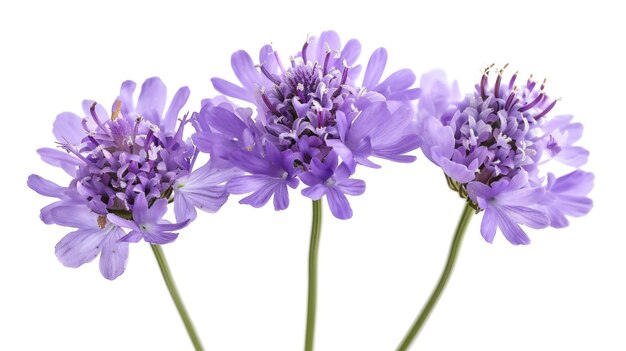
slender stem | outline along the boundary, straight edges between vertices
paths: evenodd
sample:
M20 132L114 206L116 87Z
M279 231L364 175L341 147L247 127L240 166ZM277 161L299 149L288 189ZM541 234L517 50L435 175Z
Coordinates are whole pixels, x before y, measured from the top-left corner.
M307 316L305 346L305 351L313 351L315 325L317 289L317 264L318 252L321 228L322 212L321 200L317 200L312 203L313 212L310 243L309 260L308 285Z
M419 332L435 306L445 287L450 276L460 249L461 241L472 216L475 211L471 207L469 201L465 207L458 224L454 236L449 252L446 264L438 282L428 301L400 344L396 351L406 351Z
M196 351L202 351L203 349L200 339L195 330L191 319L186 310L182 300L174 282L173 277L162 249L160 245L153 245L151 246L157 261L163 277L173 301L183 322Z

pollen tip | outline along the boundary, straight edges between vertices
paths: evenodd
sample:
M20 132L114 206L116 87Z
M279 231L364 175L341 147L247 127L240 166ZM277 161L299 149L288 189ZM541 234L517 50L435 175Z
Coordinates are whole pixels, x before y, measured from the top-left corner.
M97 224L100 229L104 229L107 223L107 219L106 216L102 215L99 215L97 219Z
M114 106L111 117L111 120L114 121L118 118L121 112L121 101L118 99L117 99L114 104Z

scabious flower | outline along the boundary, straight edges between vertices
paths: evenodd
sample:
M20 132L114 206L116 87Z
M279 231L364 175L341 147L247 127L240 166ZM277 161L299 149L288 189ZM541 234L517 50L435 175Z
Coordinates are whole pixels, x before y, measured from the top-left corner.
M28 177L28 186L42 195L58 199L41 210L41 219L46 223L72 227L77 229L63 238L56 247L56 255L63 264L70 267L77 267L92 260L100 253L100 271L106 279L115 279L124 271L128 254L128 243L142 240L155 244L169 243L177 238L177 232L196 217L196 208L211 212L217 211L228 197L224 182L238 172L230 167L221 168L210 162L194 170L194 165L198 152L192 143L183 139L184 128L191 121L185 116L177 123L179 112L189 97L189 88L183 87L177 91L165 113L166 87L158 77L144 81L136 106L133 100L135 82L127 81L122 84L119 97L114 102L110 116L102 106L92 101L83 101L85 119L69 112L61 113L54 122L53 131L60 149L44 148L37 150L43 160L66 171L73 178L67 186L58 185L38 175ZM168 203L174 201L176 223L172 224L164 219Z
M195 119L197 133L193 135L193 140L200 150L229 163L248 173L230 180L227 185L229 191L236 194L250 194L239 202L257 207L263 206L273 197L274 208L281 211L289 205L288 188L296 188L301 180L310 187L302 190L302 194L317 201L326 193L333 216L344 219L352 217L352 210L345 195L361 195L365 189L365 182L352 178L358 164L376 168L380 167L369 158L374 157L400 162L412 162L416 157L404 154L418 147L418 140L414 132L414 112L410 102L419 97L420 90L412 87L416 78L412 71L403 69L393 73L381 82L387 58L387 51L380 47L371 55L362 82L356 83L362 66L356 64L361 48L360 43L352 38L342 48L338 34L328 30L316 38L308 38L301 51L289 59L289 65L284 65L276 51L268 44L260 50L257 66L246 51L235 52L231 58L232 68L242 86L217 78L212 79L214 87L222 94L255 105L257 114L254 119L252 109L239 107L224 97L207 100Z
M588 151L574 144L582 135L583 125L572 122L572 116L549 116L558 100L548 96L544 90L546 81L540 84L530 78L526 82L518 83L516 72L508 81L503 81L504 68L497 71L494 84L489 84L490 73L493 69L493 65L485 70L473 93L462 97L456 84L448 84L444 72L436 71L425 74L421 80L422 95L418 107L418 128L425 156L443 169L451 188L467 199L474 209L485 212L480 230L486 241L493 242L497 227L512 244L527 244L531 241L519 225L523 224L532 228L563 227L569 225L566 216L582 216L590 211L593 202L586 196L593 186L593 174L578 169L559 178L552 173L544 174L539 171L550 161L559 161L565 165L578 168L587 163Z

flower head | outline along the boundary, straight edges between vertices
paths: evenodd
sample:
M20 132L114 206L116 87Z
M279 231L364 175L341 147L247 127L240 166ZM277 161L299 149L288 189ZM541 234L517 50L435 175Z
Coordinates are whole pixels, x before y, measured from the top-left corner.
M40 194L59 199L41 210L41 219L48 224L58 224L79 229L67 235L57 246L57 256L66 266L77 267L101 254L101 272L108 279L113 279L123 273L128 252L128 242L136 242L143 238L147 242L161 244L173 241L177 235L174 231L186 226L196 216L195 207L214 212L225 202L228 195L224 183L227 178L235 174L231 168L219 169L210 163L194 171L193 167L198 153L191 143L183 139L183 131L189 120L186 115L177 123L179 112L189 97L189 88L179 88L165 114L166 86L156 77L144 81L136 107L132 98L136 84L129 80L122 84L119 97L114 102L110 116L102 106L92 101L85 101L82 106L87 117L83 118L68 112L58 115L53 128L60 149L43 148L38 151L44 161L64 169L72 178L68 186L60 186L37 175L30 175L28 185ZM168 202L177 201L175 212L178 223L172 225L164 219ZM220 176L205 176L209 172ZM131 230L127 235L125 229Z
M229 191L236 193L253 193L240 202L257 207L262 206L273 196L275 209L282 210L289 204L287 187L296 188L301 180L314 187L334 179L349 180L358 164L373 167L380 167L369 159L375 157L401 162L411 162L416 158L404 154L418 147L418 140L411 125L415 123L413 110L410 101L418 98L420 90L412 87L416 77L408 68L395 72L381 82L387 58L386 50L380 47L371 56L361 83L356 82L362 66L356 64L361 48L360 43L352 38L343 48L335 31L322 32L319 38L308 38L301 50L285 64L269 44L261 49L257 66L246 51L235 52L231 59L232 66L241 86L219 78L212 78L213 86L228 97L239 99L255 105L257 114L254 119L252 109L239 107L223 97L207 100L196 118L198 132L192 137L199 149L229 162L248 174L232 179L228 184ZM331 210L336 217L344 219L352 216L350 205L343 194L358 195L364 191L364 182L358 181L360 190L343 192L341 196L331 196L339 187L330 187L328 192L302 190L304 195L316 200L327 193Z
M579 167L587 163L588 151L573 144L581 138L583 126L579 123L571 123L572 116L549 116L558 100L548 96L545 91L545 80L540 84L530 78L525 82L519 83L515 72L507 82L503 80L504 68L497 71L494 84L489 83L490 74L493 70L493 64L485 70L474 92L463 97L459 94L457 84L448 84L443 72L437 71L426 74L422 77L421 86L423 93L418 106L418 120L423 153L433 162L442 168L451 188L467 199L477 211L485 211L481 228L482 236L491 243L498 227L512 244L528 244L530 240L519 225L524 224L533 228L542 228L547 226L560 227L568 225L564 215L579 216L586 214L592 208L592 202L586 196L593 186L593 174L579 170L558 179L550 172L547 177L541 176L540 169L547 161L555 160L574 167ZM582 183L576 185L574 178ZM570 206L575 201L579 206Z

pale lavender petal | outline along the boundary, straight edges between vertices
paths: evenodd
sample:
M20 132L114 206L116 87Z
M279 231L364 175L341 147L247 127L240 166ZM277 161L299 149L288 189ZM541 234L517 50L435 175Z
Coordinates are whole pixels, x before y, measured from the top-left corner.
M133 95L136 87L136 83L132 81L128 80L122 83L120 90L120 94L118 97L121 103L121 111L124 116L130 116L131 112L135 110Z
M303 195L313 200L318 200L322 198L326 193L327 191L327 187L322 184L317 184L306 188L301 191L302 195Z
M590 199L585 197L565 195L559 195L553 206L565 214L571 216L575 217L579 217L585 215L590 212L593 206L593 201Z
M118 240L120 242L132 243L136 243L140 241L143 237L144 235L145 234L138 229L137 230L133 230L129 233L125 235Z
M128 243L118 241L126 234L120 227L114 227L102 242L101 244L102 250L101 250L99 266L101 274L107 279L112 280L116 278L124 272L129 252Z
M41 148L37 150L37 152L43 161L51 165L62 168L65 172L72 176L75 176L77 167L83 164L83 161L72 155L66 152L55 149L49 148Z
M440 121L434 118L426 118L423 122L421 128L422 129L419 135L421 139L422 150L427 158L434 162L432 152L433 154L433 147L438 146L436 154L439 156L450 159L453 153L455 141L453 132L449 126L443 126Z
M517 190L508 192L503 192L497 195L497 202L502 205L521 206L526 206L536 204L540 202L546 191L542 188L525 188Z
M269 182L268 181L250 195L246 197L239 201L242 204L248 204L256 208L262 207L266 204L275 192L277 187L279 186L280 181Z
M274 207L277 211L286 209L289 205L289 201L287 185L284 181L282 184L277 184L274 195L273 199L273 203Z
M492 243L494 239L496 231L497 223L497 215L493 209L487 208L484 212L483 218L481 224L481 234L488 243Z
M350 39L346 44L342 50L341 54L338 60L343 64L344 59L349 66L351 66L355 63L359 56L361 51L361 45L359 41L355 39Z
M31 189L44 196L51 197L61 198L65 192L68 188L60 186L55 183L35 174L32 174L28 177L27 184Z
M55 247L55 253L60 262L65 266L75 268L80 266L95 259L101 250L101 244L110 230L107 228L103 229L97 228L80 229L70 233L63 238Z
M364 76L363 82L363 86L371 89L375 87L379 82L382 76L384 69L386 65L387 57L387 53L386 49L381 47L375 50L370 57Z
M236 76L246 89L254 89L262 83L259 71L256 69L251 57L245 50L240 50L232 54L231 59L231 65L234 72Z
M507 215L497 210L496 211L498 225L503 234L507 239L510 242L515 245L526 245L530 243L530 239L528 237L520 227L517 223L513 222Z
M594 177L593 173L577 170L566 175L557 178L554 184L550 189L550 192L554 192L566 194L574 194L583 196L589 193L593 187Z
M57 116L53 125L53 133L57 140L62 143L69 143L73 145L77 145L81 143L82 139L86 137L87 133L82 126L82 118L71 112L64 112Z
M353 213L349 203L345 195L338 190L334 188L329 188L327 192L327 198L329 206L331 212L336 218L341 219L348 219L352 217Z
M149 226L153 231L161 233L162 232L169 232L181 229L185 227L189 224L190 220L187 219L178 223L164 223L152 224Z
M140 225L147 223L152 222L152 217L149 212L148 203L145 195L142 191L136 195L134 204L133 205L133 218L134 222Z
M228 181L227 186L227 191L234 194L243 194L255 191L260 188L266 185L267 183L272 182L272 178L262 175L249 175L247 176L241 176L235 177Z
M335 56L333 55L340 50L341 46L339 35L333 31L326 31L321 33L320 37L315 41L317 46L314 55L321 63L326 54L326 47L328 46L331 50L331 58Z
M250 102L255 102L254 96L250 91L243 88L223 79L214 77L211 81L215 89L219 92L225 95L238 99Z
M416 80L416 76L411 70L407 69L403 69L393 73L374 89L384 95L406 89L410 87L414 84Z
M452 161L446 158L441 157L436 159L435 158L435 163L439 165L445 173L454 180L460 183L466 183L470 182L475 179L475 172L471 170L466 166Z
M366 186L365 182L363 180L355 179L347 179L336 186L341 192L347 195L360 195L364 193Z
M145 232L144 234L143 232L143 239L147 242L153 244L165 244L170 243L177 239L178 235L177 233L159 232L161 233L149 233Z
M581 147L572 146L563 148L555 157L555 159L569 166L574 167L580 167L587 163L589 155L589 151Z
M246 126L240 118L232 112L220 107L214 107L207 109L206 114L208 120L212 127L224 134L230 137L234 138L238 138L242 136L243 132L246 128Z
M133 212L133 219L138 223L156 223L160 222L167 211L168 200L164 198L160 198L154 202L146 212L143 212L140 208L137 212L142 214L142 216L136 216L135 211L139 207L135 204ZM147 217L143 217L144 214Z
M176 93L172 100L161 125L166 133L174 133L176 125L177 119L182 108L186 103L189 97L190 93L190 89L187 87L181 87Z
M545 213L541 211L527 207L517 206L502 206L502 212L504 213L514 222L526 225L532 228L538 229L547 227L550 223L549 219Z
M116 215L112 214L108 214L107 216L107 220L112 223L118 226L130 229L135 231L139 231L139 229L138 225L134 221L122 218Z
M89 228L98 228L98 215L87 208L87 207L79 205L61 205L55 207L50 210L50 215L55 224L82 229Z
M165 106L167 90L162 80L156 76L145 81L142 86L137 105L137 113L154 124L156 125L160 125L160 120Z
M174 211L176 220L180 221L188 219L193 220L196 218L197 214L194 204L190 197L185 193L179 190L175 192L174 201Z

